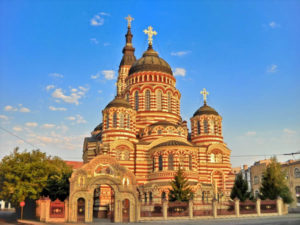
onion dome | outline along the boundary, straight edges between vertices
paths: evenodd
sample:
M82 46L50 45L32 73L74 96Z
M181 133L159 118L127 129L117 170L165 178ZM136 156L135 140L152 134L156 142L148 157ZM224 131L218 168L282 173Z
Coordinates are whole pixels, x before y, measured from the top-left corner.
M142 57L135 62L131 67L129 72L129 76L130 75L137 72L146 71L155 71L167 73L173 75L172 70L170 66L164 59L160 58L157 52L153 50L152 45L149 45L148 49L144 52Z
M132 108L129 102L128 102L123 98L119 96L116 96L114 100L109 103L105 108L106 109L113 107L121 107L128 108L132 109Z
M219 115L217 111L211 107L206 104L206 103L205 101L204 105L199 108L193 115L193 116L202 115L214 115L218 116Z

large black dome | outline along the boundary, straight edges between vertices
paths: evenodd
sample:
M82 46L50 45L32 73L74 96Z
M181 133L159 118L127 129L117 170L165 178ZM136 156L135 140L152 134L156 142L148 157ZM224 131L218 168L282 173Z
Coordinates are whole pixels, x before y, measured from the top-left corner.
M163 59L159 57L157 52L153 50L151 44L148 49L144 52L143 56L134 63L133 64L130 69L129 74L130 75L136 72L145 71L155 71L164 72L173 75L172 70L169 64Z

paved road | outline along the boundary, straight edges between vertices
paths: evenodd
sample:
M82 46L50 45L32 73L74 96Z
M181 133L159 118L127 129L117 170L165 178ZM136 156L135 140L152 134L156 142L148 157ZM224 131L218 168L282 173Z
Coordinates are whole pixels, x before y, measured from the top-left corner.
M261 225L300 225L300 214L290 214L284 216L262 217L236 218L218 219L181 220L154 221L141 222L137 223L133 223L133 225L137 224L142 225L252 225L256 224ZM13 212L0 211L0 224L24 224L22 223L17 223L15 215ZM95 224L104 225L113 225L109 222L104 220L99 220L92 223L89 223L89 225L97 225ZM45 225L45 223L26 221L26 224ZM76 223L63 223L64 225L68 224L69 225ZM47 225L52 225L51 223L47 223ZM60 225L56 223L55 225Z

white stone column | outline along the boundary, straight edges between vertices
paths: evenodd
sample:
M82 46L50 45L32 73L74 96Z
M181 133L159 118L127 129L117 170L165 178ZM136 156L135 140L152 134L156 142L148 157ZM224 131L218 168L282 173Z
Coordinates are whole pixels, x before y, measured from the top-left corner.
M256 201L256 207L257 215L260 216L261 214L261 199L258 198Z

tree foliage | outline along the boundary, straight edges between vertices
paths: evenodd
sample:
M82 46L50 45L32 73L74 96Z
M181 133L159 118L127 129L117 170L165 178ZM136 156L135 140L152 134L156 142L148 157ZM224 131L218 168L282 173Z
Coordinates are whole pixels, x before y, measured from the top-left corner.
M285 179L286 175L285 171L282 170L281 167L280 163L278 163L276 158L274 156L271 160L271 162L267 167L264 173L261 189L260 187L260 198L265 199L271 199L273 200L279 198L277 197L281 197L285 203L291 203L293 200L290 192L289 189L286 184L286 180Z
M246 180L244 179L243 178L241 171L237 176L235 180L235 182L230 195L231 199L237 198L241 201L243 202L248 199L250 198L250 192L248 192L248 184Z
M71 175L71 169L62 160L57 157L51 157L38 150L19 152L17 147L10 155L4 157L0 163L0 198L11 202L15 206L17 206L19 202L23 201L28 198L34 200L39 198L45 187L49 187L54 180L59 181L62 177Z
M172 189L169 189L169 201L182 201L180 202L188 201L193 198L193 192L189 186L188 183L188 181L184 175L182 170L179 168L176 175L174 176L174 180L171 181L171 185Z

